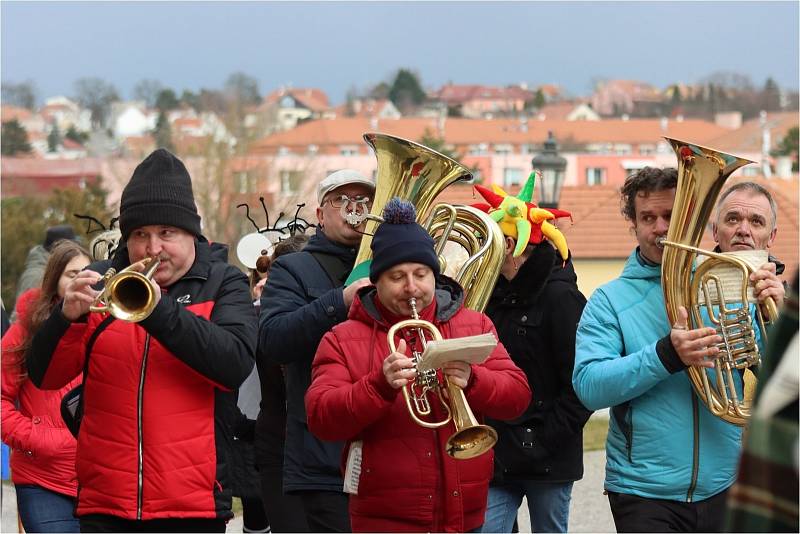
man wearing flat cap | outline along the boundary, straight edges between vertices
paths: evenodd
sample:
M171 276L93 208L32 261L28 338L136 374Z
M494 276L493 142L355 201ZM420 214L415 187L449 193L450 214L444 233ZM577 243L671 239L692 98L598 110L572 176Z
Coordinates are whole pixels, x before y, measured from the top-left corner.
M183 163L168 151L159 148L138 165L123 192L120 207L120 245L111 260L94 263L68 284L64 300L34 337L28 357L30 378L43 389L57 389L84 372L83 415L78 435L77 472L80 489L76 512L83 532L223 532L231 516L231 483L228 472L229 443L228 418L236 406L236 390L253 368L257 326L245 275L227 263L227 247L209 243L202 235L190 177ZM99 293L94 287L110 267L119 271L150 258L161 260L152 280L157 302L150 315L136 323L89 309Z
M310 434L306 422L304 396L311 380L311 363L320 340L330 328L346 319L356 291L370 282L365 278L344 287L354 263L374 191L374 182L354 170L344 169L330 174L319 184L317 194L319 205L316 211L319 226L303 251L282 256L272 265L268 280L262 294L259 330L258 365L280 364L285 366L287 406L287 421L283 476L283 493L298 495L302 501L308 528L313 532L349 532L348 501L339 467L342 443L322 441ZM256 435L257 445L262 436Z

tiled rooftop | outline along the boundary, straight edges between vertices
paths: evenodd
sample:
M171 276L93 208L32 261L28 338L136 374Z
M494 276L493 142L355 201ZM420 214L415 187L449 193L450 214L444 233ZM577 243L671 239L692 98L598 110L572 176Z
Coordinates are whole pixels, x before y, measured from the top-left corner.
M636 244L630 223L623 218L621 211L619 188L615 186L585 186L563 187L559 208L572 212L572 223L567 219L560 219L559 226L566 237L573 255L577 258L592 259L619 259L627 257ZM771 190L778 205L778 232L771 253L787 265L787 276L797 268L799 259L798 242L798 179L786 180L758 178L754 180ZM483 201L473 191L472 186L456 184L447 188L437 200L457 204L469 204ZM705 235L700 247L711 250L714 245L709 229ZM731 178L730 184L745 180L743 178ZM518 193L518 187L507 191L512 194Z

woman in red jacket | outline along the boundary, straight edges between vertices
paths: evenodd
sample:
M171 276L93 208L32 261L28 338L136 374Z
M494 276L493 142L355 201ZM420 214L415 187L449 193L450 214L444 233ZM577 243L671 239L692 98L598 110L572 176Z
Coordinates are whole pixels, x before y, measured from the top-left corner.
M336 326L323 337L313 362L312 382L305 399L309 429L322 440L349 440L349 455L345 477L345 489L350 495L350 518L353 531L390 531L465 532L477 530L483 523L489 484L493 470L492 451L470 459L453 459L445 453L447 439L456 431L451 423L436 430L419 426L411 419L400 389L416 378L413 360L406 355L406 346L419 348L419 340L409 328L401 333L396 352L390 352L387 337L389 327L412 316L412 298L420 318L434 324L446 339L496 332L490 320L483 314L463 307L464 290L454 281L439 274L439 265L430 236L414 220L413 205L391 200L384 211L385 222L379 226L372 243L374 258L370 267L370 280L375 284L361 289L349 311L349 320ZM442 372L450 382L462 388L477 419L487 416L504 420L519 416L530 402L531 394L524 373L516 366L499 343L485 362L476 365L457 360L443 364ZM443 420L443 409L431 399L432 420Z
M64 424L60 414L60 402L65 393L80 383L80 376L60 390L50 391L39 390L28 380L24 354L29 347L31 336L47 318L56 304L62 299L67 283L90 262L88 251L73 241L62 241L54 247L46 266L41 288L31 289L22 294L17 303L19 320L14 323L2 339L3 364L2 372L2 440L13 449L10 462L12 480L15 485L20 518L26 532L79 532L79 521L73 516L74 502L77 491L75 468L76 441Z

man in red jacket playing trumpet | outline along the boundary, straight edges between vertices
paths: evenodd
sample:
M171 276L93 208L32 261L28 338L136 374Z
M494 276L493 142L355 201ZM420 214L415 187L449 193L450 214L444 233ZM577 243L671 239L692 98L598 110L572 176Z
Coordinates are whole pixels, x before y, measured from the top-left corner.
M138 165L122 194L120 208L120 246L111 260L92 264L68 283L63 300L33 338L27 366L32 382L44 389L60 388L84 370L83 413L78 440L76 466L79 488L77 511L82 532L223 532L232 515L229 464L231 437L228 429L236 406L236 390L254 367L257 321L245 275L227 263L227 247L210 243L202 235L189 173L181 160L160 148ZM99 293L92 287L111 266L118 272L151 256L160 259L152 280L156 304L149 315L136 323L89 309Z
M490 320L483 314L463 307L464 290L453 280L439 273L439 264L430 235L416 222L413 206L393 198L384 210L384 220L372 240L373 260L369 271L372 285L359 290L346 322L339 324L323 337L312 367L312 383L305 397L309 429L322 440L348 440L349 451L345 473L345 488L350 494L350 518L353 531L440 531L467 532L482 526L493 462L492 451L470 459L454 459L446 454L446 442L455 430L452 422L435 430L417 425L410 416L401 389L417 378L414 362L406 353L407 349L421 351L420 342L412 328L399 331L396 352L390 352L387 335L391 326L418 311L419 318L432 323L446 339L496 332ZM512 419L522 413L532 398L524 373L514 365L503 346L499 343L483 364L455 361L444 364L441 371L451 383L462 388L476 418ZM431 420L443 420L447 413L430 394Z

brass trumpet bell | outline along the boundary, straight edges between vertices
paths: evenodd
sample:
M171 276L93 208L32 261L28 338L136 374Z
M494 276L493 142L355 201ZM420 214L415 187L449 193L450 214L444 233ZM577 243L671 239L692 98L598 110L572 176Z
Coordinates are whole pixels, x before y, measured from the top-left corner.
M117 273L115 269L111 268L104 274L102 281L105 281L105 287L90 308L91 312L109 313L116 318L128 322L140 322L149 316L157 304L156 289L151 282L153 276L161 261L156 256L137 262L145 267L147 271L141 272L133 270L134 264Z

